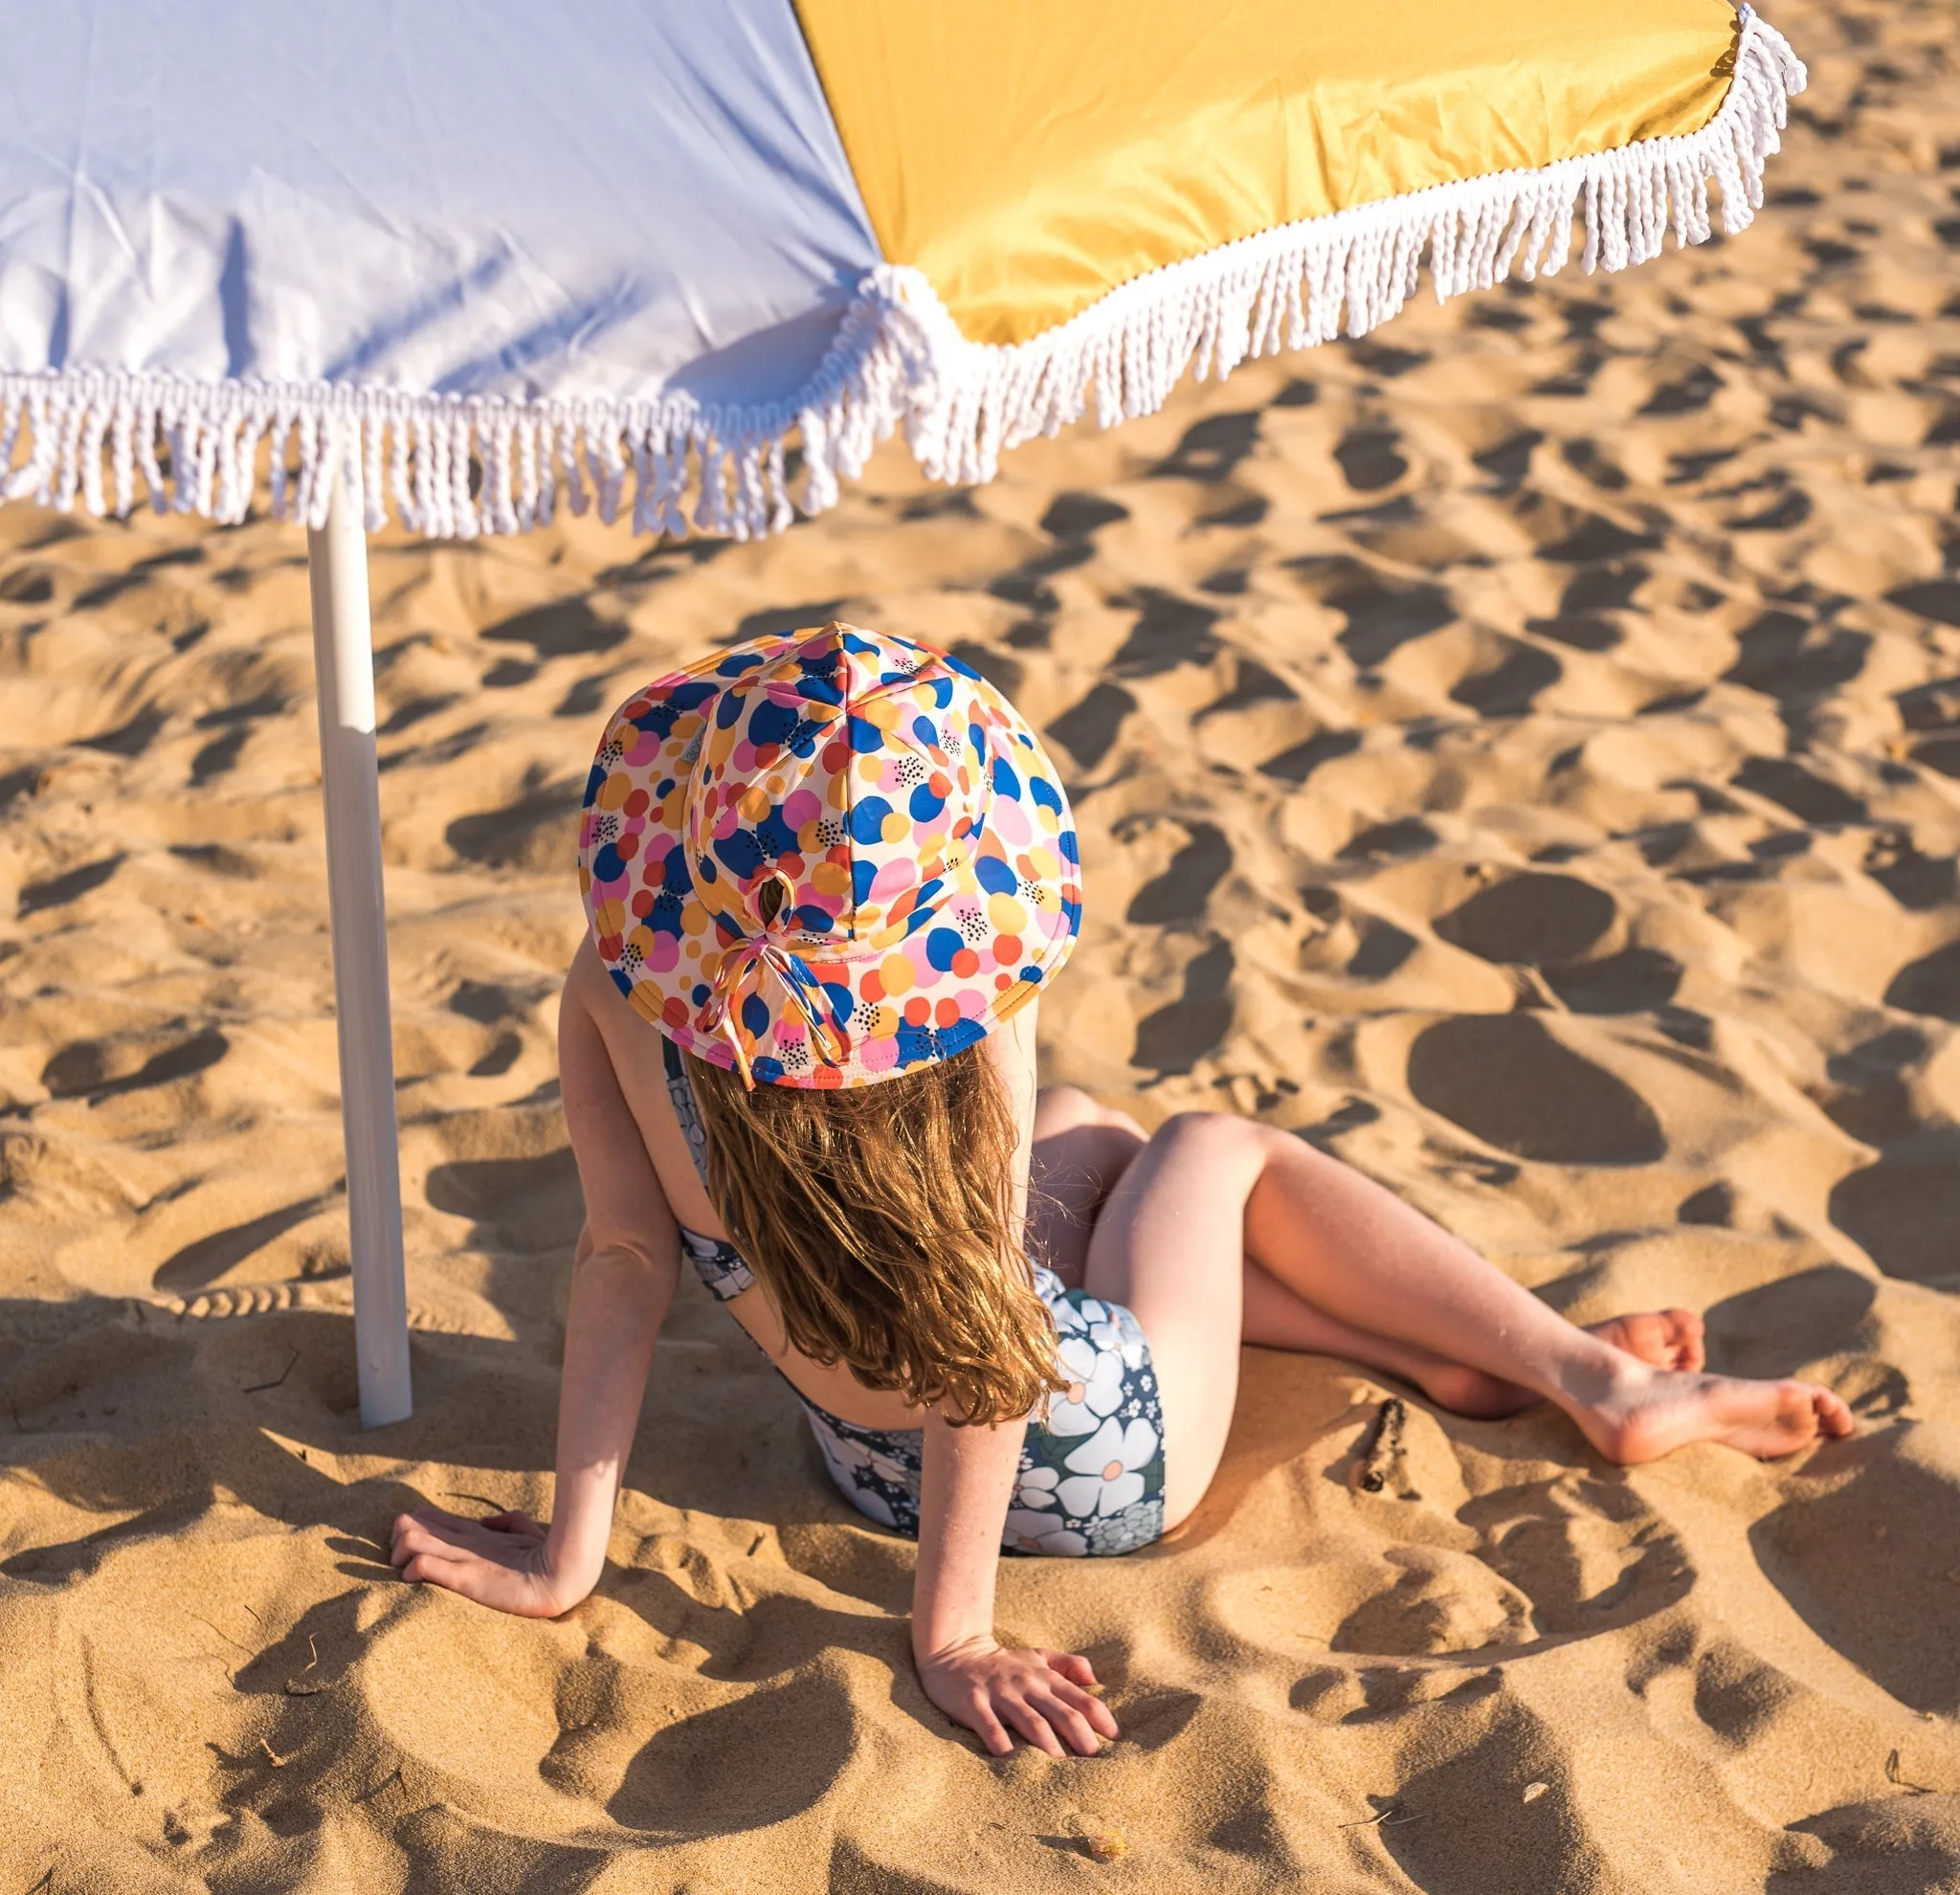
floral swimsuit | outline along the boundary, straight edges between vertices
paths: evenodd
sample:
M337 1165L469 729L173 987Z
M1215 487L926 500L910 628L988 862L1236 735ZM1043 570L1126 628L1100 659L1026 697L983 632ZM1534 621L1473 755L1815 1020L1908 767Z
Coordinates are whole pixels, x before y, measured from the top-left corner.
M1158 1539L1164 1528L1164 1464L1161 1407L1147 1340L1129 1309L1065 1286L1056 1272L1036 1264L1035 1286L1057 1325L1058 1367L1069 1382L1026 1427L1014 1497L1005 1522L1003 1548L1007 1551L1066 1556L1120 1554ZM918 1536L924 1431L866 1428L834 1416L794 1389L836 1487L865 1516L914 1537ZM681 1243L702 1281L718 1300L725 1302L754 1285L751 1270L730 1244L682 1227ZM705 1135L679 1051L663 1037L666 1085L697 1168L705 1183Z

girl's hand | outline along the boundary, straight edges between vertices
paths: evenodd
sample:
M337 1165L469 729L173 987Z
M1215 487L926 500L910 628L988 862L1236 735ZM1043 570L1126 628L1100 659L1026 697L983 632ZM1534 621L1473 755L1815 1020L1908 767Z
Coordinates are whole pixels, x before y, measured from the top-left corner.
M1042 1649L1007 1650L991 1638L968 1639L946 1650L916 1656L917 1670L929 1699L956 1722L976 1732L993 1755L1009 1755L1014 1748L1010 1728L1052 1756L1095 1755L1102 1740L1115 1740L1120 1734L1112 1712L1091 1692L1097 1682L1090 1662L1081 1657Z
M472 1520L431 1506L396 1518L390 1559L407 1581L434 1583L494 1609L523 1616L551 1617L569 1610L591 1591L592 1580L578 1586L552 1571L546 1527L525 1512L510 1511Z

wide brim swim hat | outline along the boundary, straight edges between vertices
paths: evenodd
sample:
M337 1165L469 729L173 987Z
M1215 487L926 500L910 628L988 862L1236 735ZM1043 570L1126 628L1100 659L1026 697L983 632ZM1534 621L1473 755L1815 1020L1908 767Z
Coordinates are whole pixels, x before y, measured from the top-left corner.
M581 892L601 962L634 1009L684 1050L759 1082L814 1088L870 1083L970 1047L1054 976L1071 950L1082 918L1077 841L1061 782L1034 733L1002 695L960 660L900 637L838 624L754 640L716 654L637 690L609 721L587 787L579 845Z

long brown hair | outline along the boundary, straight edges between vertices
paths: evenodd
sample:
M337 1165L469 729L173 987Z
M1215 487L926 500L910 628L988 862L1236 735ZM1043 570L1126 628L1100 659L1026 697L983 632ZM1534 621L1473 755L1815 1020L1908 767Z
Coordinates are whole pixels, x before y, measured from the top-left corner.
M706 1134L708 1189L724 1225L781 1316L790 1343L817 1363L844 1362L868 1388L896 1391L959 1424L1018 1420L1062 1382L1056 1370L1054 1323L1036 1292L1013 1215L1012 1167L1018 1134L1007 1092L981 1044L949 1058L869 1085L828 1091L762 1084L749 1092L737 1075L686 1055L688 1072Z

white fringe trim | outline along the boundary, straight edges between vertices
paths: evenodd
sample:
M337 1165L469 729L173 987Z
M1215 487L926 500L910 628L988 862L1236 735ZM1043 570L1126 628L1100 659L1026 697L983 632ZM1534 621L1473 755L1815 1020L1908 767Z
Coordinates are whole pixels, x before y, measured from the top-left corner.
M1245 359L1366 333L1395 315L1414 293L1426 253L1438 300L1506 279L1555 275L1569 258L1573 218L1586 222L1581 268L1616 270L1659 256L1670 227L1681 246L1710 236L1708 180L1720 183L1725 232L1745 230L1762 202L1762 172L1806 73L1783 37L1742 6L1731 89L1701 131L1453 183L1260 233L1128 281L1056 329L1011 346L968 342L920 271L882 265L864 280L812 384L791 401L745 408L705 407L689 397L535 401L422 396L330 384L198 383L166 375L77 371L0 375L0 470L11 469L23 426L29 457L5 478L0 498L127 514L139 471L154 507L240 523L253 505L260 443L269 441L269 497L275 516L323 526L336 475L349 482L370 531L394 515L412 531L436 539L520 532L553 519L558 502L645 532L758 537L791 522L785 460L791 435L801 437L805 513L823 511L900 422L924 472L950 484L990 480L1004 450L1080 419L1093 383L1102 426L1158 411L1186 373L1221 378Z

